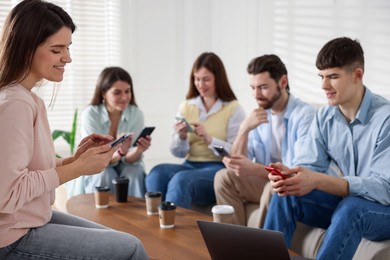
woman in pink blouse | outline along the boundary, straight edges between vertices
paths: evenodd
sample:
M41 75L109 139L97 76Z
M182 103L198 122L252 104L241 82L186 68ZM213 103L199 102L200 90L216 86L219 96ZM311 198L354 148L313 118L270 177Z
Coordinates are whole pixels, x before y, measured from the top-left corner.
M125 233L115 231L96 224L64 213L52 212L51 205L54 200L54 191L61 184L82 175L89 175L102 171L108 164L113 154L121 145L111 148L108 142L112 141L112 137L96 134L89 135L82 140L75 155L56 162L45 106L41 99L30 90L44 80L58 82L62 80L66 64L71 62L69 47L75 26L70 16L59 6L39 0L26 0L15 6L7 18L0 43L0 122L0 184L0 259L74 259L78 258L109 259L147 259L147 255L140 241L135 237Z

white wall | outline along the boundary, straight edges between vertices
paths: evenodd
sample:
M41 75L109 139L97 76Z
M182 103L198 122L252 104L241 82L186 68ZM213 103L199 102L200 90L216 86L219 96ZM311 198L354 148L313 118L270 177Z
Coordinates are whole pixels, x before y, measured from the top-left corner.
M189 75L193 62L200 53L207 51L215 52L224 62L230 81L239 100L248 113L255 105L249 90L246 67L250 59L268 53L274 53L280 56L287 65L292 93L309 102L326 103L314 65L317 52L330 39L341 36L346 36L359 39L365 51L366 65L365 83L370 89L390 99L390 92L386 76L390 74L390 1L384 0L196 0L121 0L123 5L122 11L125 18L122 23L126 29L123 33L123 64L133 77L137 102L145 114L146 124L156 126L151 148L145 155L147 169L160 162L179 162L170 153L168 147L175 114L179 104L185 97L187 91Z

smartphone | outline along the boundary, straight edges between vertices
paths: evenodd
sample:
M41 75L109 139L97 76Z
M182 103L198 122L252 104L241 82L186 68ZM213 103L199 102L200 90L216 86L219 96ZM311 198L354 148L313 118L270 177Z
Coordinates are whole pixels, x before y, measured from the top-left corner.
M133 145L134 147L138 145L137 144L140 138L147 137L145 136L150 136L154 130L156 128L154 127L145 127L135 141Z
M115 147L117 144L121 143L130 137L130 135L126 135L126 134L122 136L116 140L111 143L111 147Z
M269 172L274 175L278 175L282 177L283 179L287 178L287 176L281 173L278 169L271 167L265 166L265 169Z
M225 150L223 146L213 146L213 147L221 157L230 157L230 154Z
M187 132L194 132L194 130L190 123L186 120L187 119L181 116L176 116L175 119L177 120L185 123L187 127Z

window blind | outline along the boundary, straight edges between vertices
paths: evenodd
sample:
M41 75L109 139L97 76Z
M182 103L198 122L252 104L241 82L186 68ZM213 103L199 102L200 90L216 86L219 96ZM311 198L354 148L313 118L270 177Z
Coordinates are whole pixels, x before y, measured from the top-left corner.
M0 27L2 31L3 25L4 23L7 15L12 8L16 3L16 1L12 1L11 0L7 1L0 1Z
M361 0L319 0L315 1L305 0L273 0L273 40L272 45L275 52L283 57L286 63L292 88L292 93L309 102L323 104L327 103L321 87L321 81L317 75L318 71L315 66L315 59L318 52L327 41L334 38L344 36L359 40L365 53L365 72L363 83L374 92L390 99L390 90L385 76L390 74L389 62L390 58L389 46L390 38L390 17L387 12L390 8L390 0L377 0L373 1Z
M92 0L56 0L51 2L60 6L71 16L77 28L73 35L70 50L72 62L65 67L64 80L59 84L57 97L53 107L48 109L48 115L50 126L53 131L54 129L71 131L73 116L75 109L79 109L78 126L81 122L81 112L89 103L92 98L98 76L104 67L109 66L121 66L121 44L120 1L112 0L102 0L98 1ZM52 98L55 84L51 82L46 82L41 86L33 90L44 99L47 108ZM0 27L2 28L6 17L12 7L20 1L14 1L0 0ZM65 141L59 139L55 142L57 153L64 156L69 152L69 148ZM76 132L80 133L79 126Z

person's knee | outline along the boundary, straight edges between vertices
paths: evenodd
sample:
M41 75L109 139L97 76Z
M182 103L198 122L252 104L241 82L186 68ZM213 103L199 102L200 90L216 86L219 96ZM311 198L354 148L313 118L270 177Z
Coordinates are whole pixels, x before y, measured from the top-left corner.
M363 206L361 202L362 198L351 196L349 196L341 200L334 213L332 218L332 222L333 224L342 222L346 221L348 222L350 221L354 218L359 216L362 215L367 208Z
M160 176L160 172L158 168L157 167L159 166L156 166L146 175L145 180L146 183L150 183L156 181L157 181L157 180Z
M137 237L131 235L126 233L120 232L120 239L116 241L116 248L123 250L122 252L123 256L123 259L149 259L142 243Z
M220 169L216 174L214 178L214 190L217 192L225 189L229 189L233 188L233 187L238 180L239 177L237 176L231 171L227 169Z
M171 164L167 164L163 163L165 164L160 164L153 167L151 171L152 172L160 173L161 172L166 172L167 170L168 169L172 167Z
M169 184L170 187L183 187L191 185L192 181L192 179L188 173L179 172L175 174L170 181Z
M153 180L158 181L160 179L165 178L165 177L167 170L167 165L165 164L161 164L152 168L152 170L148 173L146 178L150 180Z
M227 169L220 169L216 174L214 178L214 187L215 191L218 191L222 189L228 182L229 184L229 174Z

